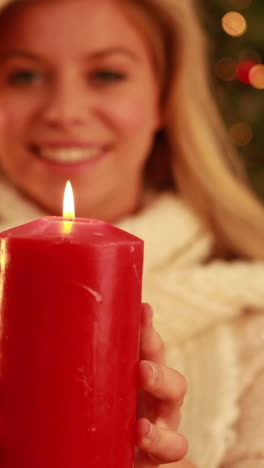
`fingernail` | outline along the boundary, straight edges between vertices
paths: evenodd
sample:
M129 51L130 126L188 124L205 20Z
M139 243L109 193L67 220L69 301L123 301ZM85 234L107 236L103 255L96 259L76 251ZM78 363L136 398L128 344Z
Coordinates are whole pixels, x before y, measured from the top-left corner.
M149 438L152 432L152 427L153 427L149 420L145 419L141 421L141 433L142 439L145 439Z
M154 365L148 361L141 361L144 367L144 371L147 375L148 378L152 380L155 378L156 374L156 369Z

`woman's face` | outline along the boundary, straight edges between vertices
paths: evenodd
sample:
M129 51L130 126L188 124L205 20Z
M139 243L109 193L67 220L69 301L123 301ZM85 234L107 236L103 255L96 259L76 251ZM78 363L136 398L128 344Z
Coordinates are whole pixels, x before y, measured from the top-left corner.
M63 189L67 180L71 180L75 194L77 215L95 217L112 221L134 210L138 204L142 182L143 168L152 146L154 135L160 124L159 91L153 69L151 54L144 36L115 0L86 1L80 0L33 1L11 6L0 18L0 106L3 110L2 149L0 153L0 165L17 186L53 213L61 213Z

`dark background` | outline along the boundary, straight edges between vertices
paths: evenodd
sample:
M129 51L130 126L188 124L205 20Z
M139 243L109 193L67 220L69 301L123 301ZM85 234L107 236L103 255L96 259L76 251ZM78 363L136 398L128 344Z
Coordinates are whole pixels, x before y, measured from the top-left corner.
M201 0L203 7L202 21L209 35L209 49L213 78L213 82L219 106L234 144L236 145L245 163L254 189L260 198L264 200L264 68L259 67L264 61L264 0ZM230 12L240 13L246 21L247 28L244 33L237 36L240 30L240 21L230 24L230 15L228 20L223 17ZM258 76L262 77L256 88L252 82L252 70L257 64L260 71ZM229 25L229 31L225 32L225 24Z

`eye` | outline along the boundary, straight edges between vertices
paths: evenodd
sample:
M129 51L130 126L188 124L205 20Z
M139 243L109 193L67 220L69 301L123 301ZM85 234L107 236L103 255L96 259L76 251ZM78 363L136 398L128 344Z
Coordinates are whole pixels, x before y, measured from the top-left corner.
M92 72L91 75L92 80L103 84L113 84L126 79L126 75L122 72L116 71L109 69L99 69Z
M28 69L19 69L13 71L9 73L8 80L9 84L14 85L22 86L26 85L30 85L34 84L40 80L40 73L36 71Z

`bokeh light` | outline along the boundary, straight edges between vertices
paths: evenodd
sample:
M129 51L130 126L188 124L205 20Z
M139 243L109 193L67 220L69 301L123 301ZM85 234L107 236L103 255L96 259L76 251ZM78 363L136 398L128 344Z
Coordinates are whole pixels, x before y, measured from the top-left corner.
M239 122L235 124L230 128L230 134L233 141L236 146L244 146L248 145L253 138L253 132L251 128L247 123L243 122Z
M251 83L250 78L250 74L251 70L258 64L254 61L249 59L245 59L245 60L239 62L236 67L236 76L238 80L242 83L246 85L250 85Z
M249 79L250 83L254 88L259 89L264 89L264 65L262 64L257 64L250 70L249 75Z
M239 37L241 36L246 32L247 28L247 22L245 18L242 14L237 12L231 11L224 15L222 19L222 26L225 32L231 36L235 37Z
M224 81L233 81L236 77L236 65L235 61L231 58L227 57L225 57L221 59L215 64L215 72L218 78L219 78Z

